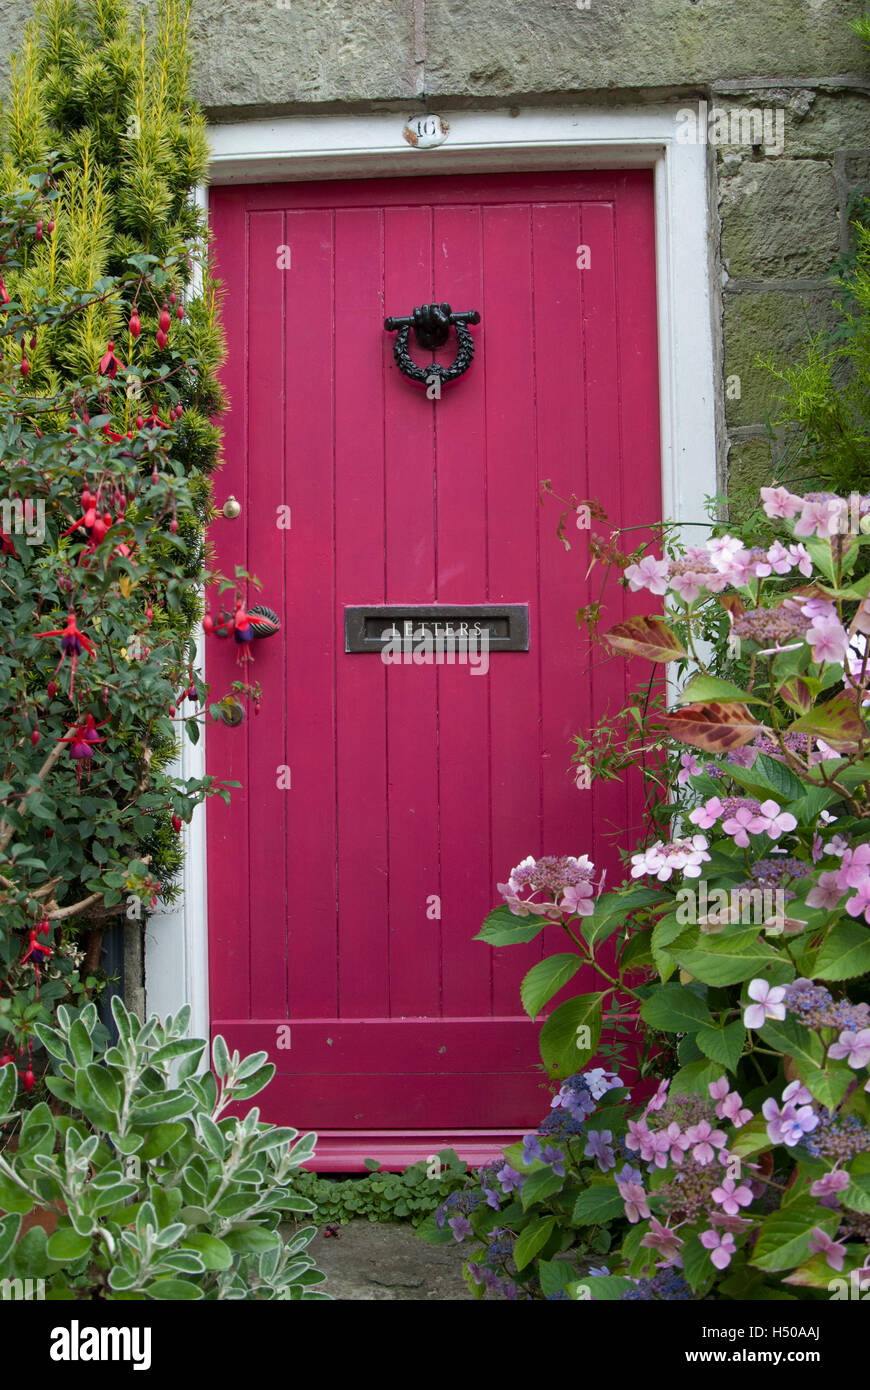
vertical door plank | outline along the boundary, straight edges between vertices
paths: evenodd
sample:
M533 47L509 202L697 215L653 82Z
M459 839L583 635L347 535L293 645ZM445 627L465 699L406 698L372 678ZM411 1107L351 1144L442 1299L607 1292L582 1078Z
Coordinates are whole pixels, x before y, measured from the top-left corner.
M493 659L490 669L493 869L492 896L496 898L495 887L523 857L541 853L541 743L539 675L538 502L535 464L536 444L531 223L529 204L515 203L483 209L485 277L483 315L487 328L486 396L487 400L487 498L489 542L489 600L529 603L530 652ZM519 985L526 970L541 955L538 942L493 952L493 1007L495 1014L520 1014Z
M437 1016L440 1009L440 964L436 933L426 915L427 898L441 893L439 873L437 685L433 666L404 665L387 668L389 811L389 851L391 1015L396 1016ZM425 604L435 599L435 517L433 432L435 404L426 399L425 388L409 381L391 364L385 379L386 565L387 602ZM432 297L432 209L395 207L385 211L385 302L387 314L403 315ZM412 342L412 353L423 363L427 356Z
M287 239L292 251L293 270L286 272L287 320L285 405L287 425L287 504L293 510L287 548L287 620L292 637L287 651L287 747L275 750L274 761L291 767L292 790L287 791L287 839L284 851L289 863L289 993L292 1016L335 1018L337 1009L334 650L334 555L333 284L333 216L330 208L294 209L287 212ZM280 403L264 400L264 409L279 416Z
M222 780L239 782L228 807L220 798L210 798L207 809L207 846L209 925L210 1005L213 1018L250 1015L250 956L252 941L249 892L248 823L249 798L247 740L244 731L209 721L206 733L209 770ZM219 519L209 531L217 570L231 575L236 564L246 564L248 503L246 458L248 421L247 216L244 190L222 190L211 211L216 247L215 274L229 292L224 295L222 314L229 352L220 374L230 405L222 419L224 464L215 484L218 504L232 492L243 506L242 516L234 522ZM236 674L232 642L211 639L206 649L206 674L214 699L227 692ZM218 600L215 592L208 594L209 606L215 610Z
M446 1016L473 1016L488 1001L492 966L491 949L473 939L491 905L489 722L489 674L472 673L471 665L442 666L437 672L440 723L439 760L442 853L441 880L443 1011ZM472 329L476 346L475 359L467 373L454 384L446 386L435 408L437 464L437 601L442 604L474 604L486 601L488 537L486 507L486 323ZM455 311L480 310L484 291L480 208L464 205L434 209L435 301L447 300ZM453 359L456 343L452 332L442 358Z
M283 401L286 377L285 286L295 270L279 268L279 248L287 243L284 211L250 213L249 218L248 277L248 375L249 397L247 498L244 516L248 544L249 570L263 583L260 591L252 585L247 589L248 604L265 603L282 617L281 634L234 649L255 657L248 669L250 681L261 682L264 698L260 715L250 716L235 737L246 738L248 754L247 792L254 812L248 824L248 892L252 938L251 969L251 1016L284 1018L288 1016L287 908L288 896L287 814L289 799L300 792L279 788L276 767L286 761L287 645L293 636L296 614L288 607L284 581L285 546L292 543L292 533L277 527L278 508L287 502L284 474L285 440ZM225 523L233 532L240 523Z
M384 408L383 251L383 213L378 209L339 209L336 214L335 284L336 378L336 600L335 625L337 697L338 895L339 924L338 939L339 1004L341 1017L389 1017L389 949L387 816L386 667L374 657L344 652L344 606L384 602L385 528L383 412Z

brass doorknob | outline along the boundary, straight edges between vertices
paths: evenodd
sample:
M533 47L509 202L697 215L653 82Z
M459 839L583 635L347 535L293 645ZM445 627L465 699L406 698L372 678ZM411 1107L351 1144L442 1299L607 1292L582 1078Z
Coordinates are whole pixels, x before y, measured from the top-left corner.
M238 518L242 510L241 505L233 495L229 495L226 500L222 508L222 514L227 519L234 519Z

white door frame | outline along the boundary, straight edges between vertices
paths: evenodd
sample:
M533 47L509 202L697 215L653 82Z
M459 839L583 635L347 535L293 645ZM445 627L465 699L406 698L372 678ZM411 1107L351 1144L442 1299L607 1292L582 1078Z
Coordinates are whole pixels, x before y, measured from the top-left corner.
M706 497L717 493L716 388L707 145L679 142L687 124L678 120L679 105L671 103L627 108L536 108L474 112L435 108L450 129L444 143L432 149L415 148L403 137L404 122L420 112L311 116L216 125L210 128L212 184L487 172L647 167L654 169L663 515L679 522L704 522ZM185 831L186 856L181 904L175 911L151 915L146 932L146 994L148 1011L166 1014L190 1003L192 1032L205 1037L209 1026L205 812L200 806ZM185 741L181 754L181 775L205 775L205 737L195 746ZM200 205L207 207L207 188L197 192Z

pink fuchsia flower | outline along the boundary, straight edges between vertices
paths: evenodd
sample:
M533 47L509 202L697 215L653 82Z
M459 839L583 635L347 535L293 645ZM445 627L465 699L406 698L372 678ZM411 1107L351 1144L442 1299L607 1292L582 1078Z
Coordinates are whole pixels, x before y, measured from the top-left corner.
M651 1215L644 1190L640 1183L630 1182L617 1182L617 1188L624 1202L625 1215L630 1224L635 1224L642 1219L648 1219Z
M838 618L817 618L808 630L805 639L812 649L813 660L820 664L824 662L839 663L844 662L848 648L848 634Z
M850 1186L850 1176L841 1169L834 1169L812 1183L810 1190L811 1195L820 1199L826 1204L831 1204L835 1201L838 1194Z
M688 1128L685 1136L691 1148L691 1156L699 1165L704 1166L712 1162L716 1155L716 1151L725 1148L727 1141L724 1132L720 1130L714 1130L708 1121L705 1120Z
M817 884L811 888L806 897L806 902L809 907L824 909L830 911L836 908L843 893L837 885L838 874L835 870L821 873Z
M806 537L817 535L821 538L825 539L837 534L840 514L842 506L841 499L834 497L821 497L803 500L801 515L796 522L794 529L795 536Z
M749 846L749 835L760 833L764 826L753 810L748 807L742 806L737 808L733 815L722 822L722 830L734 839L735 844L743 849Z
M780 986L771 986L768 981L759 978L751 981L747 991L751 999L755 1001L744 1010L744 1027L751 1029L758 1029L762 1027L766 1019L784 1020L786 1011L783 1001L785 997L785 988Z
M715 1267L721 1270L728 1266L736 1250L734 1235L730 1231L723 1234L716 1230L710 1229L700 1234L699 1238L702 1245L711 1252L710 1258Z
M742 1183L738 1186L734 1179L726 1178L719 1187L715 1188L711 1194L714 1201L721 1206L727 1215L738 1215L741 1207L749 1206L753 1199L752 1192L748 1185Z
M839 1035L838 1041L830 1046L827 1057L837 1060L846 1059L850 1067L856 1070L866 1067L870 1064L870 1028L866 1028L856 1032L849 1029L843 1030Z
M670 564L666 559L658 560L651 556L646 556L637 564L629 565L624 572L632 591L647 589L653 594L662 595L667 592Z
M594 911L594 888L589 882L581 882L565 888L561 904L561 909L581 916L590 916Z
M719 797L714 796L701 806L695 808L689 815L689 821L703 829L708 829L715 825L724 810L723 803Z
M791 493L784 487L766 487L759 489L765 513L770 519L785 519L790 520L799 515L803 508L804 502L802 498Z
M661 1224L656 1217L651 1217L649 1231L641 1238L640 1246L658 1251L665 1259L666 1263L657 1267L666 1268L674 1265L681 1266L682 1260L679 1251L684 1242L670 1227Z
M688 753L681 754L681 769L677 775L677 782L681 785L686 785L689 781L691 777L699 775L703 770L702 765L698 759L692 754Z
M782 811L778 804L771 799L761 803L757 817L763 829L771 839L778 839L783 832L793 831L797 825L797 820L791 813Z
M828 1266L836 1271L841 1271L843 1267L847 1248L841 1242L832 1240L822 1228L814 1227L809 1240L809 1251L814 1254L824 1254Z

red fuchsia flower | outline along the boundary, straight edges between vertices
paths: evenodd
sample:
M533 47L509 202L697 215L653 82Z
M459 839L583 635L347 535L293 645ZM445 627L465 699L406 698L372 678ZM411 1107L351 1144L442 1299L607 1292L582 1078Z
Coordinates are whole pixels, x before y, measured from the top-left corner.
M652 1216L648 1232L641 1238L640 1246L658 1251L664 1258L665 1262L658 1264L657 1268L682 1267L682 1258L679 1253L680 1249L684 1242L670 1227L661 1224L657 1218Z
M100 374L108 377L113 380L119 369L123 370L123 364L116 356L114 350L114 342L109 340L106 353L100 362L99 367Z
M644 589L649 590L652 594L663 595L667 592L670 567L669 561L665 559L657 560L652 556L645 556L639 563L630 565L625 570L625 576L629 583L630 590L634 592Z
M753 1199L752 1192L748 1185L742 1183L738 1186L734 1179L726 1178L719 1187L715 1188L711 1194L714 1201L723 1208L724 1212L729 1215L738 1215L741 1207L749 1206Z
M710 1258L715 1267L720 1270L727 1268L736 1250L734 1235L730 1232L721 1235L717 1230L710 1229L702 1233L699 1238L702 1245L711 1252Z
M768 518L792 520L799 515L804 505L803 498L791 493L784 487L761 487L760 492L764 511Z
M828 1266L838 1272L843 1268L846 1252L845 1245L841 1242L832 1240L822 1228L814 1227L809 1240L809 1251L814 1254L824 1254Z
M760 978L751 981L747 990L750 998L756 1002L746 1007L744 1014L744 1026L749 1029L760 1029L768 1018L781 1021L785 1018L786 1008L783 1002L785 995L785 988L781 986L771 986L768 981Z
M837 1060L846 1059L850 1067L856 1070L866 1068L870 1062L870 1027L857 1031L846 1029L841 1032L837 1042L831 1045L828 1051L828 1057Z

